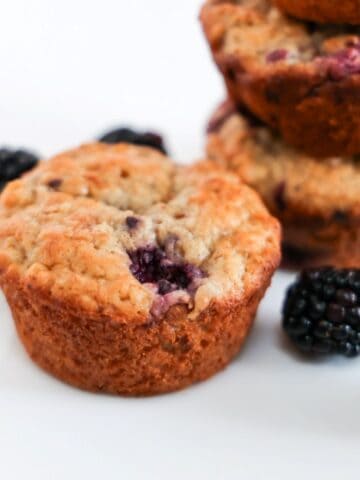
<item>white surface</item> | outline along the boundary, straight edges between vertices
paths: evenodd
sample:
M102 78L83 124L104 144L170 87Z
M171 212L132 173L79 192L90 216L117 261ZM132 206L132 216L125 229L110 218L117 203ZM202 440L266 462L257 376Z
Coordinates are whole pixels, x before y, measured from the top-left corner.
M15 334L13 324L5 302L0 299L0 478L6 480L26 478L30 480L114 479L135 480L233 479L250 480L358 479L358 455L360 435L360 361L334 360L314 363L301 361L286 349L279 329L280 307L285 287L293 277L279 272L260 310L257 323L244 350L228 369L207 382L179 393L148 399L126 399L88 394L63 385L41 371L28 360ZM83 1L13 0L1 3L0 56L0 110L1 142L33 147L46 155L91 138L113 125L127 123L143 127L153 127L166 132L171 149L177 159L188 161L201 155L206 117L223 94L221 82L210 61L197 20L199 0L121 0Z

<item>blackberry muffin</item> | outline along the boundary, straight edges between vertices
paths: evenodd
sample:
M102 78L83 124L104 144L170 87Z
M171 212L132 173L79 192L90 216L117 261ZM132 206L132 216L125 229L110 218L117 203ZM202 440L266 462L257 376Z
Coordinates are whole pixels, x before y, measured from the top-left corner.
M331 157L320 160L307 155L289 146L275 133L248 113L239 111L231 101L227 101L215 113L209 125L207 151L209 158L235 172L248 184L258 192L271 212L282 221L284 251L287 262L299 266L329 264L341 267L360 267L360 157Z
M46 370L66 382L88 390L133 395L154 394L179 389L208 377L222 369L239 350L247 334L259 303L279 262L279 225L266 209L257 194L231 174L207 161L188 167L175 166L167 157L153 149L124 144L108 145L90 144L61 154L39 166L26 176L9 184L0 196L0 282L12 311L19 335L32 359Z
M275 0L275 3L285 12L296 17L306 20L324 23L332 23L337 24L341 23L354 24L360 24L360 0L294 0Z
M287 142L313 156L353 155L360 152L360 27L340 26L319 26L290 19L267 0L257 0L219 1L209 0L202 9L201 20L215 60L223 75L231 98L245 106L270 126L280 132Z

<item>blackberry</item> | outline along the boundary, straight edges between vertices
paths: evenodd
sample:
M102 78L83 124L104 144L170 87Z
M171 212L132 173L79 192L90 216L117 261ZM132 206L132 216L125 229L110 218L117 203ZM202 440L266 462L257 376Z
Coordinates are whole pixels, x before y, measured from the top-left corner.
M158 150L165 154L167 153L162 138L159 134L151 132L137 132L131 129L127 128L119 128L108 132L98 139L101 142L111 144L121 143L121 142L133 144L143 146L148 146Z
M318 269L305 270L288 290L283 309L283 328L293 343L302 351L306 353L331 354L340 354L349 357L354 357L360 354L360 269L336 269L329 266Z
M0 148L0 190L2 190L8 182L17 178L22 174L27 171L33 168L37 164L39 160L37 156L31 153L24 150L13 150L6 148Z
M127 216L125 220L126 225L129 230L135 230L138 226L141 220L133 216Z
M147 246L128 252L131 261L130 270L137 280L141 283L151 283L157 285L159 295L163 295L179 289L186 289L190 290L195 285L197 280L204 277L204 273L196 266L188 263L175 261L168 256L165 249L154 246Z

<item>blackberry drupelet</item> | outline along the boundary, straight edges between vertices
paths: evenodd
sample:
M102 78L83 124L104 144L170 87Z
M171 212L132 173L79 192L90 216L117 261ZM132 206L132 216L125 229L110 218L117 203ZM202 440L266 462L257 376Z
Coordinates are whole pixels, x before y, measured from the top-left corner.
M156 149L165 154L167 153L164 145L162 137L156 133L150 132L137 132L131 129L127 128L118 128L107 133L100 137L99 141L105 143L114 144L123 142L143 146L148 146Z
M360 354L360 269L344 269L340 270L330 267L324 267L319 269L305 270L288 290L283 309L283 328L291 340L302 352L324 354L341 354L351 358Z
M24 150L13 150L6 148L0 148L0 191L5 187L6 183L17 178L22 174L27 171L33 168L38 162L38 157L31 153Z

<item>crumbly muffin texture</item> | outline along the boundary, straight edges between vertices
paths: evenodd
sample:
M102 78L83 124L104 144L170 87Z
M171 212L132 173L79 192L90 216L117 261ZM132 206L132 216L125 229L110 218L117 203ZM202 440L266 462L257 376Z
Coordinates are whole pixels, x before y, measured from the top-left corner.
M284 11L301 19L318 22L340 24L349 24L360 25L360 0L294 0L275 0L275 3Z
M288 142L312 155L324 157L334 155L351 155L360 152L359 94L360 90L360 27L339 25L317 25L296 20L284 14L268 0L214 1L209 0L201 11L201 20L215 60L224 76L230 96L238 103L243 104L269 125L280 131ZM326 142L317 141L320 138L327 138Z
M158 310L159 281L163 280L161 289L168 298L169 306L178 300L190 304L194 317L215 298L242 294L249 255L253 255L260 264L262 255L274 244L274 224L267 232L262 225L269 216L255 194L233 177L214 168L208 162L189 168L176 167L163 156L150 149L123 145L111 146L95 144L62 154L47 162L25 177L12 183L2 194L0 208L0 267L3 275L10 270L15 270L31 284L50 290L55 297L76 302L88 310L96 311L101 304L103 310L123 316L135 314L142 323L149 313ZM219 216L218 195L222 196L224 205Z
M300 22L285 15L268 0L210 1L205 5L205 9L212 7L208 14L203 15L205 29L211 43L214 47L219 48L226 54L235 54L241 56L245 64L267 67L273 69L275 63L278 68L285 65L296 65L303 64L312 69L330 68L333 60L338 60L340 71L343 66L343 74L352 73L349 63L360 72L360 28L341 25L316 25L309 23ZM353 48L354 52L348 51L349 59L345 51ZM316 59L316 65L311 64ZM342 58L337 58L340 53Z
M247 112L238 110L230 99L217 110L210 123L207 150L209 158L237 173L247 183L258 191L271 212L282 221L284 229L284 241L290 246L304 252L322 253L329 252L328 258L343 265L360 265L360 158L356 156L350 157L334 157L323 159L314 158L286 144L278 135ZM335 258L341 254L341 259Z

